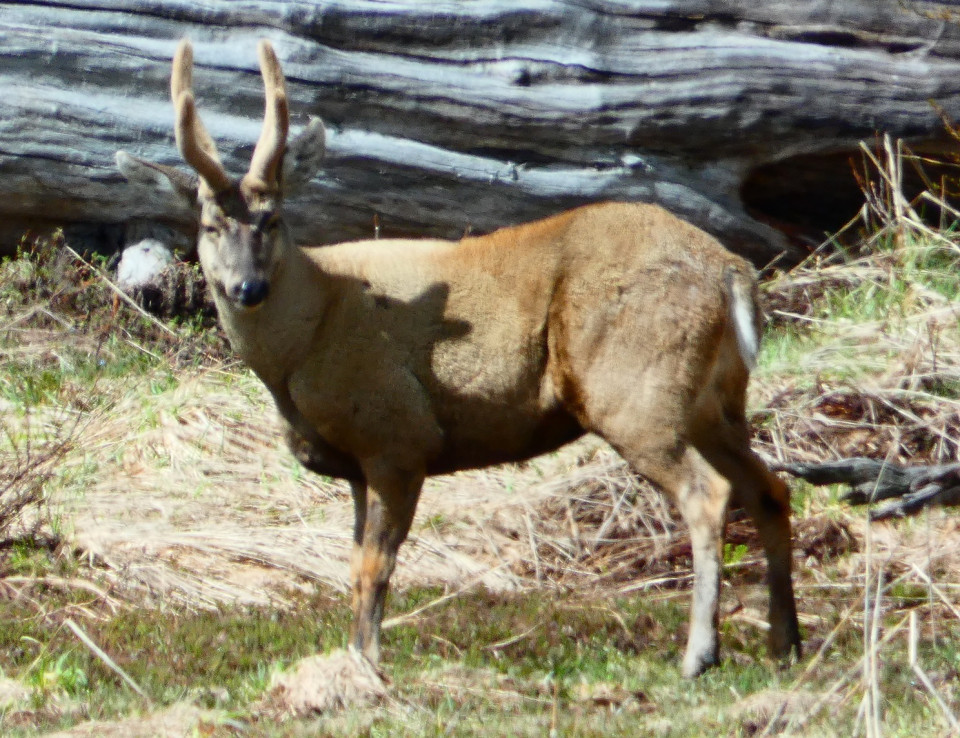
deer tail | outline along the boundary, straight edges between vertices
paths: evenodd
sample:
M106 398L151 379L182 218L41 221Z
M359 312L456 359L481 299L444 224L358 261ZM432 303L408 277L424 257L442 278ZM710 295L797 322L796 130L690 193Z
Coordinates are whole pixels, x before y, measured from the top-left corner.
M761 314L759 308L756 281L753 275L734 267L727 270L726 280L730 318L733 324L740 356L748 369L752 370L756 365L760 347Z

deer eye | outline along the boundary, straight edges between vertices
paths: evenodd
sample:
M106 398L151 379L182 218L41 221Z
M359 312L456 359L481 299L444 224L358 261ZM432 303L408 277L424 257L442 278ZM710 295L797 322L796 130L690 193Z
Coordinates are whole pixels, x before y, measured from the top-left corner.
M201 230L203 234L212 237L218 236L220 232L219 228L216 224L210 223L201 223Z
M280 224L280 218L278 214L269 211L260 213L256 221L256 229L262 233L271 233L276 231Z

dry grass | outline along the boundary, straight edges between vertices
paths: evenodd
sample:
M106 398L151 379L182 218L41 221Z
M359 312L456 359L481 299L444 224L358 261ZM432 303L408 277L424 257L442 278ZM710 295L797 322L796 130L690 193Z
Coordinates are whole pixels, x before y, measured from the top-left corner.
M0 469L0 542L42 536L45 527L49 522L46 513L46 500L45 488L54 478L58 468L69 451L72 440L80 430L77 424L69 420L64 424L57 425L51 434L38 433L30 426L33 422L29 415L23 418L23 432L15 434L6 425L0 429L5 435L5 444L9 450L4 464Z
M79 473L95 459L96 472L83 474L83 485L57 500L72 542L109 572L116 585L136 600L146 594L196 607L211 607L227 602L282 604L290 594L312 583L346 592L346 562L351 544L352 501L344 484L306 474L297 469L280 442L279 425L267 395L251 376L226 374L216 367L181 376L177 388L159 395L126 395L87 429L62 471ZM402 552L397 583L443 584L455 589L480 584L494 591L589 580L598 586L640 586L687 577L688 548L676 539L676 522L667 504L632 478L616 456L593 438L528 464L434 478L427 483L413 534Z
M79 380L23 416L4 416L8 438L34 438L39 429L79 428L34 477L49 494L62 537L92 564L102 587L132 606L172 602L189 609L210 609L230 602L289 607L310 589L346 592L352 509L347 486L300 471L280 443L277 420L266 392L249 373L219 357L200 363L186 359L179 347L138 334L124 339L134 351L155 354L148 369L99 379L86 390ZM771 320L768 343L752 389L757 448L770 462L824 460L856 455L916 462L957 460L960 426L960 299L937 282L956 265L957 245L941 235L931 241L912 207L893 196L901 164L879 159L864 215L893 247L873 243L862 256L816 256L790 273L775 275L764 287ZM439 584L446 594L411 613L394 613L385 627L417 621L425 609L476 586L496 593L537 588L579 589L607 596L642 591L682 595L690 581L690 548L675 511L598 439L588 438L561 451L523 464L429 479L410 540L403 548L394 582L399 588ZM838 628L861 633L866 657L843 672L829 689L813 689L812 679L839 630L813 644L814 655L792 683L741 703L734 718L750 734L802 734L815 715L862 701L859 724L867 735L878 735L878 653L907 631L883 630L876 623L915 605L890 594L903 589L927 593L922 606L930 623L960 618L960 521L941 510L904 523L871 524L861 511L837 506L835 494L800 489L795 504L797 579L802 622L817 633L825 627L824 611L841 599L850 604ZM56 295L31 308L8 313L0 332L21 340L4 344L0 359L45 367L68 343L120 362L121 348L104 343L99 332L78 332ZM750 525L734 516L729 529L728 619L758 630L765 628L759 548ZM944 698L944 726L957 711L956 695L939 682L929 692ZM609 699L646 712L646 701L629 692L605 697L591 693L584 700ZM488 689L471 677L463 689ZM17 451L7 443L3 463Z
M91 389L108 398L92 411L84 406L82 385L65 394L70 415L86 420L81 442L59 463L67 476L82 480L82 490L67 484L61 510L72 541L114 573L116 584L201 607L225 601L284 601L283 591L315 581L342 591L351 511L344 486L298 472L278 442L274 414L262 389L236 366L217 365L180 371L182 354L168 351L176 377L173 389L145 395L143 383L102 382ZM670 506L630 475L616 456L593 439L558 454L523 465L432 480L426 489L413 542L406 547L398 580L482 584L495 589L584 583L620 591L684 582L689 554ZM957 400L929 390L955 382L958 356L955 303L915 281L904 316L865 322L818 315L815 306L865 283L888 285L899 265L897 253L874 255L854 261L815 260L768 283L767 291L775 326L790 325L821 333L799 363L790 355L790 373L774 366L757 377L753 404L760 408L759 448L771 459L810 459L857 454L894 455L939 459L956 455ZM65 288L44 293L41 300L11 314L2 329L20 339L4 349L9 359L41 362L71 342L75 351L95 351L110 365L118 348L106 346L101 337L122 319L91 331L78 331L71 309L87 308L81 297L99 277L95 266L58 255L44 257ZM63 429L63 407L51 406L32 411L33 424ZM34 288L37 276L28 269L17 275L19 289ZM153 351L140 335L129 335L124 342L147 354ZM750 537L734 524L730 535L736 544ZM881 192L873 201L881 203L892 198ZM894 209L901 214L910 209L899 203Z
M213 735L218 725L224 724L223 716L210 710L204 710L188 703L177 703L159 711L141 716L137 715L118 721L92 721L70 729L46 734L47 738L147 738Z
M867 200L860 216L871 237L862 243L860 256L833 249L813 255L806 263L787 273L777 274L763 286L777 353L770 353L754 385L754 405L763 409L760 444L772 458L802 460L866 455L913 463L956 460L960 439L960 303L956 298L956 270L960 257L960 246L944 229L931 229L901 193L902 170L909 154L885 138L878 154L864 148L868 166L862 180ZM949 204L928 192L919 198L948 215L960 216Z

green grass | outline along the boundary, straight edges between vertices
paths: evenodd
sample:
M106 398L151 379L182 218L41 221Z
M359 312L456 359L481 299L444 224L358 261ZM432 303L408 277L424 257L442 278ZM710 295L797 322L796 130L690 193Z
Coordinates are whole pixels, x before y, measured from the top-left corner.
M313 720L267 722L250 713L250 706L268 685L270 675L301 657L343 646L350 616L345 599L318 595L303 598L293 610L242 608L193 613L170 607L124 609L114 615L90 601L90 592L35 585L29 596L0 602L0 620L9 625L0 634L0 658L5 674L31 686L36 720L29 726L5 726L0 715L2 734L19 737L76 723L78 714L62 715L52 707L66 697L82 706L83 718L116 718L142 706L141 700L61 623L67 616L79 619L86 633L160 706L188 699L255 726L258 735L308 735L312 729L331 735L438 735L536 735L555 728L560 735L592 736L630 734L678 736L751 735L749 716L738 715L735 707L750 695L773 689L789 690L799 680L803 665L782 669L765 659L762 633L733 619L723 625L724 663L695 681L681 679L678 667L686 618L686 596L610 598L543 592L505 595L476 590L427 609L415 622L385 631L384 648L394 707L356 709ZM905 637L884 648L882 673L887 735L938 734L940 722L908 668ZM863 652L862 638L851 628L843 631L803 690L825 692ZM931 674L956 674L960 625L956 621L940 627L937 642L922 641L920 660ZM856 713L855 700L816 715L799 734L847 735ZM411 589L392 597L390 612L412 612L442 594L436 589ZM820 622L805 635L814 648L841 620L841 610L824 599ZM75 608L95 611L100 618L78 618ZM884 620L890 625L901 617L893 611ZM859 685L856 676L845 683L848 689ZM59 565L40 555L51 568Z
M681 679L679 671L687 624L688 593L667 587L645 595L618 597L608 593L547 589L510 594L473 590L426 608L413 619L384 632L384 665L391 682L389 702L312 719L282 720L258 715L254 706L275 673L302 657L344 646L349 625L348 599L323 591L302 595L289 607L224 607L213 612L137 601L115 592L115 579L72 551L66 539L21 536L0 544L0 673L31 688L29 705L0 710L0 735L26 736L188 701L220 711L219 735L234 735L229 720L237 720L250 735L436 736L569 735L747 736L763 733L772 715L746 709L750 698L772 691L811 694L824 708L792 732L796 735L851 735L865 730L857 715L866 688L856 664L864 653L863 572L846 555L798 563L798 600L804 620L806 656L800 663L783 669L767 660L763 631L754 623L765 607L760 574L744 564L755 551L741 544L726 545L722 665L694 681ZM172 339L149 320L122 307L113 313L112 298L88 267L45 251L0 264L0 315L16 328L0 331L0 397L8 410L0 450L9 456L11 443L56 441L59 424L48 419L105 415L119 399L141 398L143 410L132 435L160 424L152 398L169 396L181 386L182 369L222 356L222 345L201 320L186 320ZM877 366L899 362L899 354L850 330L872 322L885 332L910 331L919 304L956 299L956 253L922 245L906 254L881 245L880 267L851 262L848 273L830 272L819 285L805 322L775 319L769 325L758 374L761 383L813 392L830 383L851 387L875 377ZM938 605L920 579L896 579L905 566L892 560L888 586L882 599L882 634L899 625L910 608L920 616L919 661L957 714L960 620ZM943 735L943 716L910 667L905 629L880 649L879 686L884 736ZM90 453L54 470L44 481L47 494L82 495L105 459ZM820 515L850 522L854 516L838 500L839 492L795 484L792 504L796 519ZM65 626L67 618L78 624L151 698L151 708ZM922 387L933 397L960 398L960 380L952 353ZM415 612L439 599L440 589L412 587L392 596L386 616ZM462 521L438 514L418 521L416 529L456 530ZM249 377L222 372L222 386L235 394L250 394ZM956 340L956 318L942 330L949 354ZM185 492L197 496L209 491L202 480ZM54 516L46 522L52 530L70 525ZM265 523L278 512L262 504ZM291 463L291 479L305 474ZM45 309L20 320L35 305ZM26 335L33 351L20 351ZM921 523L900 524L908 533Z
M929 340L932 351L953 349L955 342L951 335L960 332L960 315L934 315L957 297L960 250L946 247L938 241L909 239L895 248L891 237L876 242L871 253L854 258L835 254L831 259L811 262L766 284L766 292L784 292L789 295L786 311L802 313L802 318L787 318L775 313L769 319L759 361L758 377L790 376L806 387L814 380L857 381L875 375L879 369L896 365L902 358L900 341ZM946 397L958 397L959 382L952 376L932 378L930 385Z

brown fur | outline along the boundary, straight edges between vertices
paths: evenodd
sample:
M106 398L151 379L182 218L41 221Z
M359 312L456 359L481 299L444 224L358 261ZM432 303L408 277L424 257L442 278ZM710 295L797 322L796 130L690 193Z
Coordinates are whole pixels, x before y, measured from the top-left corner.
M179 51L173 70L181 152L202 176L200 257L233 347L270 389L290 427L291 447L311 470L352 479L357 516L352 566L354 622L351 644L376 662L385 594L399 545L409 530L424 475L528 458L590 431L601 435L639 472L653 481L675 500L690 527L694 554L695 586L684 673L694 675L717 660L718 600L725 515L733 493L757 521L769 561L771 644L778 656L800 648L792 588L788 490L751 451L744 404L750 358L738 342L756 329L755 284L752 267L693 226L653 205L614 203L585 206L544 220L454 242L431 240L366 241L319 248L296 248L281 222L283 136L269 129L286 110L283 77L271 48L263 42L260 55L274 122L269 117L253 158L256 166L238 183L209 168L219 161L191 107L189 53ZM737 304L750 316L745 327L736 323Z

